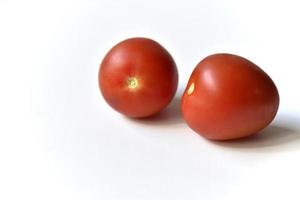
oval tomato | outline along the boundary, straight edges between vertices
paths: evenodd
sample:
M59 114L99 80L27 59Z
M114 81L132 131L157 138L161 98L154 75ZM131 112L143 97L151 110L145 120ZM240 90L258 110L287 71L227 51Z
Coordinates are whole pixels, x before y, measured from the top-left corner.
M147 117L156 114L168 105L172 99L176 91L178 82L178 74L176 65L170 54L158 43L150 39L144 38L132 38L123 41L114 46L107 54L104 58L100 66L98 79L101 92L104 98L109 105L117 111L129 117Z
M269 124L273 119L277 112L279 104L279 96L278 91L273 81L265 72L252 62L239 56L230 54L214 54L203 59L195 68L189 80L183 96L181 105L183 116L188 125L195 131L206 138L214 140L224 140L240 138L254 134L258 132Z

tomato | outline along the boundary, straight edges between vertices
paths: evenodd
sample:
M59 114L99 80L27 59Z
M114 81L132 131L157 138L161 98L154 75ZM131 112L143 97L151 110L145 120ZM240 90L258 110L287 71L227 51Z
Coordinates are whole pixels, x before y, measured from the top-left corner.
M142 117L147 117L156 114L168 105L174 96L178 83L178 74L176 65L173 59L166 49L156 42L150 39L144 38L132 38L123 41L114 46L105 56L100 66L98 78L99 86L102 94L107 103L115 110L127 116L139 118Z
M192 73L182 98L181 106L183 117L189 126L195 131L206 138L214 140L225 140L241 138L247 136L257 133L271 122L274 118L277 112L279 105L279 96L277 88L271 78L261 69L257 65L242 57L230 54L214 54L203 59L196 67Z

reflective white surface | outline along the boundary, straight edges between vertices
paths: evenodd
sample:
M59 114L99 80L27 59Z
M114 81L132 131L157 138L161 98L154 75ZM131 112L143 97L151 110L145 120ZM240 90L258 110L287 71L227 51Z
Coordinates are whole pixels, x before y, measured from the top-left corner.
M222 200L285 199L299 199L300 159L300 137L299 48L300 44L299 11L300 7L296 1L216 1L136 1L132 0L72 1L12 1L0 1L0 195L0 199L23 199L90 200L94 199L113 200L173 200L190 199ZM213 142L205 140L189 129L180 116L180 96L195 65L204 57L215 52L234 53L245 57L256 63L269 74L277 85L281 99L280 109L275 121L259 135L250 139L228 142ZM180 80L178 94L169 107L158 116L145 120L132 120L118 114L105 103L98 90L97 79L98 67L105 53L116 43L126 38L136 36L150 37L161 43L173 56L178 66Z

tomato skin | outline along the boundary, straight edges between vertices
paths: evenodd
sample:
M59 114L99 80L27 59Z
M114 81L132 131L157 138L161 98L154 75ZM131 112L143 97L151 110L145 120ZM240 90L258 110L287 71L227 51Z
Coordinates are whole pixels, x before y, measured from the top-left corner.
M174 96L178 85L178 74L176 65L171 55L158 43L150 39L144 38L130 38L119 43L112 48L105 56L100 66L98 77L99 86L102 94L107 103L115 110L127 116L136 118L147 117L156 114L168 105Z
M241 138L257 133L268 125L274 118L277 112L279 105L279 93L272 79L261 69L257 65L246 59L236 55L230 54L215 54L207 57L198 64L192 73L182 98L181 106L183 117L187 123L194 131L208 139L215 140L227 140Z

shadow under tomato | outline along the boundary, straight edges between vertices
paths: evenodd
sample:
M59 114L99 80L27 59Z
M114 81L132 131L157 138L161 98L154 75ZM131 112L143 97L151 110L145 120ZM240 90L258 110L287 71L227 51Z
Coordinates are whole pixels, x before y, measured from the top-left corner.
M133 119L129 119L131 120L140 123L148 125L173 125L180 124L184 123L181 113L181 100L180 96L175 96L170 104L163 110L157 114L146 118Z
M271 149L275 151L288 150L292 150L290 149L296 148L300 149L300 127L295 127L295 125L298 125L298 119L290 116L278 116L279 119L272 124L267 127L257 134L245 138L233 140L225 141L214 141L211 143L225 147L231 148L246 149L244 150L250 149L260 151L264 148L269 150Z

